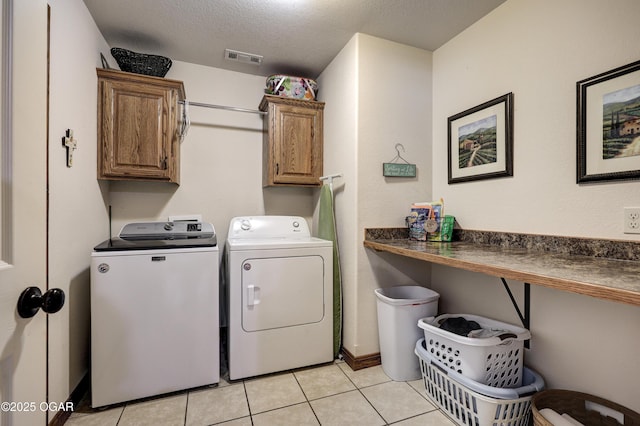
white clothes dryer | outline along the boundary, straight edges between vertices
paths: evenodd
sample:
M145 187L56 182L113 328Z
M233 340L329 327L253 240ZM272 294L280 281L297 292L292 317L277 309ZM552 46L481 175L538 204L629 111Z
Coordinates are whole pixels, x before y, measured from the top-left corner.
M301 217L281 216L234 217L230 224L228 236L225 246L227 295L228 299L228 350L229 378L233 380L333 361L333 310L332 297L333 261L332 242L312 237L305 219Z

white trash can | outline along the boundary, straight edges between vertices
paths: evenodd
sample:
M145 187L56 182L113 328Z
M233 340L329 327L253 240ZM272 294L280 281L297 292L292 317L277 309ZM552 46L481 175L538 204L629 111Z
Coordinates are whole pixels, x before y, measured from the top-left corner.
M418 286L398 286L394 287L376 289L379 339L381 359L383 371L394 381L403 381L416 380L422 378L419 361L414 352L416 343L423 336L423 331L418 326L418 321L423 318L437 315L439 294L431 289Z

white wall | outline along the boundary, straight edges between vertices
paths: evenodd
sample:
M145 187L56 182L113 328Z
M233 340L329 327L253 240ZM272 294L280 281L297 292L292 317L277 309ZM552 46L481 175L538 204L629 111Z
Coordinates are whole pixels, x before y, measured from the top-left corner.
M352 351L357 334L357 310L354 308L357 304L354 284L357 280L357 263L354 258L359 244L357 224L357 106L357 44L357 37L353 37L317 79L319 90L319 100L326 102L324 113L324 151L323 169L325 175L342 173L342 178L334 179L334 205L340 260L343 294L343 345Z
M115 181L110 183L110 200L113 218L112 234L117 235L122 225L133 221L166 220L169 215L202 214L203 220L215 224L219 246L223 247L231 218L236 216L270 214L299 215L310 221L313 213L313 189L289 187L262 188L262 159L263 119L260 115L189 106L191 126L185 139L181 144L181 186L164 183ZM256 76L175 61L166 77L183 81L188 101L237 107L257 110L264 93L265 77Z
M510 0L434 53L434 195L443 197L463 228L603 238L640 240L639 236L622 234L622 207L640 205L640 193L637 182L576 185L576 82L638 59L638 51L620 40L636 40L640 32L637 22L639 2L630 0L610 4L596 0L559 2ZM447 117L509 92L514 92L514 177L469 183L447 185Z
M92 248L108 236L108 223L105 202L108 198L105 185L100 185L96 179L97 139L97 80L95 68L101 66L99 51L109 57L108 48L82 0L58 0L51 3L49 142L49 286L63 289L66 294L66 305L59 313L49 316L49 401L64 402L88 370L90 356L89 261ZM73 168L66 167L66 152L61 142L67 129L72 129L79 145L73 156Z
M612 239L639 240L638 236L622 234L622 207L640 205L639 182L576 185L576 82L638 59L638 50L623 40L637 40L640 36L637 19L640 14L640 3L634 0L611 3L594 0L537 1L510 0L435 52L433 56L433 197L444 197L449 212L455 216L462 228ZM570 388L599 395L640 411L640 330L640 308L532 286L532 350L526 354L527 363L543 374L549 387ZM509 92L514 92L514 177L447 185L447 117ZM435 266L432 273L433 288L441 294L441 311L479 314L519 323L499 279ZM521 283L512 283L515 294L521 294Z
M343 173L344 177L336 182L336 217L343 275L344 333L343 345L352 355L361 356L378 353L376 301L374 293L375 288L406 284L428 285L428 264L395 257L380 256L367 251L362 247L363 231L366 227L403 226L412 202L429 200L431 183L430 139L431 127L431 53L366 35L357 33L319 77L320 96L327 104L325 111L325 174ZM418 173L417 178L385 178L382 174L382 163L390 161L396 156L396 143L404 144L403 157L417 165Z

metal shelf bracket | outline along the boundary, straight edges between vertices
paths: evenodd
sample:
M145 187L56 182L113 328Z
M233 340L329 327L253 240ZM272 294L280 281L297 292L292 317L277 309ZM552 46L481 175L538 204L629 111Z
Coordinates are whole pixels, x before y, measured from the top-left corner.
M514 297L512 292L504 278L500 278L504 286L519 317L524 328L528 330L530 329L530 284L525 282L524 285L524 315L522 312L517 302ZM525 342L525 348L530 348L530 339Z

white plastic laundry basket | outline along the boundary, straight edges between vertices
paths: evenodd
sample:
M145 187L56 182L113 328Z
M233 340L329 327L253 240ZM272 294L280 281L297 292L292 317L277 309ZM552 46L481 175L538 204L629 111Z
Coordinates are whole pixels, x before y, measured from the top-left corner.
M415 346L415 353L420 361L425 389L430 399L440 408L456 423L461 426L528 426L531 415L532 398L535 393L544 389L544 381L541 376L529 369L524 368L524 385L518 388L500 388L492 387L475 382L470 379L442 366L440 362L431 356L424 346L424 339L420 339Z
M479 316L463 314L447 314L436 317L420 319L418 325L423 329L427 352L447 367L458 373L484 384L497 387L519 387L522 382L524 351L524 341L531 338L530 331L520 327ZM461 336L440 328L440 324L447 318L462 317L469 321L475 321L484 329L505 331L492 337L476 338Z

